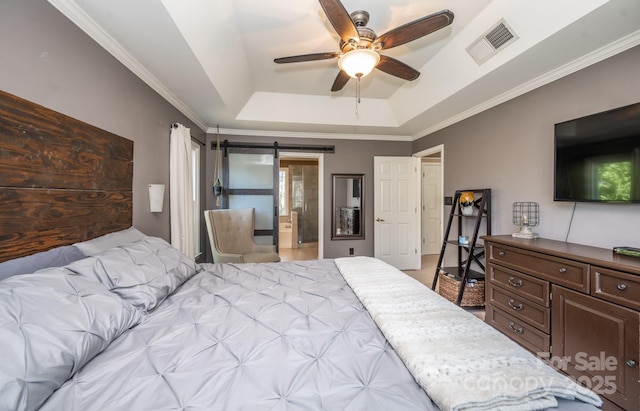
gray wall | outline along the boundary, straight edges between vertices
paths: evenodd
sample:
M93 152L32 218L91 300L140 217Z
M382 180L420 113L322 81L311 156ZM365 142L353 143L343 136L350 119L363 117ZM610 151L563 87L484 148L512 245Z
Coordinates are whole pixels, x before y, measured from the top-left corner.
M358 255L373 255L373 155L406 155L444 143L444 189L447 196L460 187L491 187L494 191L493 233L512 233L515 229L511 223L511 204L515 201L538 201L541 207L541 225L536 230L546 237L608 247L616 245L640 245L640 205L625 206L577 204L572 221L573 203L557 203L552 201L553 123L640 101L640 82L637 75L640 64L640 46L445 129L411 143L295 139L222 136L232 141L296 142L310 144L335 144L337 153L325 155L324 188L324 257L345 256L351 246ZM3 0L0 16L0 89L66 114L134 141L134 225L147 233L169 239L168 193L165 194L165 211L159 215L148 212L147 183L168 183L169 125L178 121L191 128L193 137L203 139L205 134L44 0ZM330 241L331 173L365 173L365 240ZM205 148L207 168L205 196L206 208L213 208L214 200L211 194L213 153L207 144Z
M415 141L413 145L414 153L440 144L444 144L444 195L452 195L456 189L485 187L492 188L493 216L493 234L509 234L517 230L511 223L511 203L518 201L534 201L540 204L540 226L535 230L543 237L608 248L620 245L640 246L640 205L612 205L558 202L553 202L553 128L555 123L630 104L640 102L640 45L632 49L533 91L473 117Z
M411 142L370 141L358 140L282 138L247 136L234 136L221 134L220 141L262 143L272 144L276 141L281 144L335 145L335 154L324 154L324 175L320 177L324 180L324 226L322 227L324 238L324 258L332 258L348 256L350 248L354 248L355 255L373 256L374 250L373 233L374 235L373 196L373 156L411 156ZM365 174L364 197L365 240L331 240L332 178L332 173L351 174ZM215 201L212 191L215 160L215 150L211 150L211 142L215 147L216 136L208 133L206 146L208 170L206 174L206 205L207 209L215 208Z
M169 126L174 122L179 122L190 128L194 137L204 141L204 132L197 127L48 3L44 0L3 0L0 12L0 89L134 141L133 214L133 224L142 231L169 240L170 235L168 195L169 171ZM151 214L149 210L148 183L164 183L167 187L163 212Z

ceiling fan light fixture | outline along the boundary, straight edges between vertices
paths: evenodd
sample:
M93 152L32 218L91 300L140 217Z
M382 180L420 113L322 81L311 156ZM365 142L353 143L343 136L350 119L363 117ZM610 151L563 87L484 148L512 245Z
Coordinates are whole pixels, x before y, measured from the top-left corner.
M380 55L375 51L368 49L354 49L340 56L338 63L339 67L351 77L358 78L364 77L370 73L380 60Z

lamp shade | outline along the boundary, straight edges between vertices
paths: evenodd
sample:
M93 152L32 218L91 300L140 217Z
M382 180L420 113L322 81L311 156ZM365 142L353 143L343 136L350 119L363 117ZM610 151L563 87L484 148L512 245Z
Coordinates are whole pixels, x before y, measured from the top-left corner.
M149 194L150 212L162 212L163 208L164 192L165 188L165 184L149 184Z
M531 232L531 227L539 226L539 205L535 202L514 202L513 207L512 220L514 225L520 227L520 231L512 234L513 237L533 239L539 237L538 233Z
M378 63L381 58L377 52L367 49L354 49L344 54L339 58L338 63L339 67L349 75L349 76L354 78L363 77L369 74Z

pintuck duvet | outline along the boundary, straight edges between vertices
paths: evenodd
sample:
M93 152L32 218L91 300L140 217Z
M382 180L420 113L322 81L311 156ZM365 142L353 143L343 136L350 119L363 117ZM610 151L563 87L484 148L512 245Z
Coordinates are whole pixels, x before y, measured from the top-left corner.
M421 410L436 409L426 394L416 383L343 279L332 261L322 260L302 263L213 265L191 279L137 326L118 339L59 389L44 405L42 410L162 410L185 409L240 410L295 409L340 410L392 409Z
M152 237L145 238L63 266L0 280L0 339L6 360L0 364L0 410L164 410L187 409L212 410L398 410L482 409L542 409L555 397L536 391L534 397L492 398L463 396L465 403L450 402L450 392L433 383L449 377L456 366L437 348L443 344L420 347L432 327L460 314L461 327L489 327L478 320L472 324L464 312L400 272L375 259L320 260L261 264L209 264L198 266L162 240ZM596 409L582 400L596 404L600 401L592 392L570 390L562 384L550 393L560 394L560 410ZM394 332L399 318L409 321L408 339ZM435 312L436 322L427 321L417 311ZM438 338L449 333L440 328L433 333ZM464 390L467 382L459 380L455 389ZM379 300L377 282L385 291ZM575 394L581 401L569 401ZM465 345L464 340L450 343Z

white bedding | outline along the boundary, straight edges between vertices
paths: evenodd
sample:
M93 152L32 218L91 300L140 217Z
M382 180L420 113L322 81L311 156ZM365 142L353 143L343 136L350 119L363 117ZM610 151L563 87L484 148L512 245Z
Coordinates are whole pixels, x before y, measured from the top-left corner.
M336 263L347 282L367 309L387 339L419 383L441 410L485 410L526 411L558 406L556 397L580 400L598 406L602 403L597 395L555 371L533 355L476 317L441 297L415 280L382 261L369 257L337 258Z

